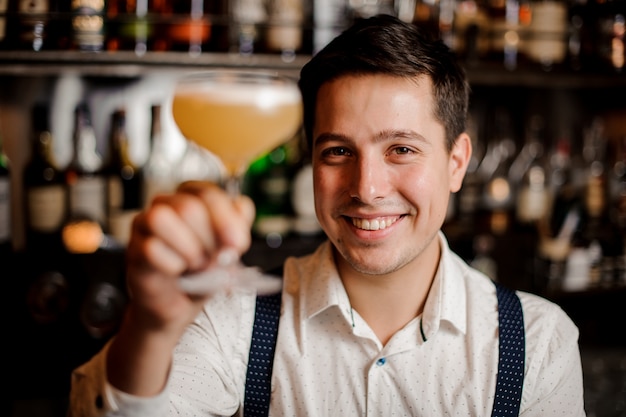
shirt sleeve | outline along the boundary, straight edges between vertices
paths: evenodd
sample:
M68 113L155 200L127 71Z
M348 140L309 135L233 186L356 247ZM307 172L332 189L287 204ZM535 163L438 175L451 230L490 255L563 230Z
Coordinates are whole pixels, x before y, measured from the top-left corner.
M168 416L168 401L167 388L157 396L151 397L137 397L122 392L116 389L108 383L106 375L106 357L110 342L105 347L87 362L72 372L71 380L70 403L68 417L115 417L119 416L130 417L142 417L146 416L157 417Z
M527 363L522 403L523 407L519 416L528 417L542 417L549 416L585 417L583 379L581 357L578 342L579 330L573 322L561 308L554 304L533 297L526 300L524 307L526 326Z

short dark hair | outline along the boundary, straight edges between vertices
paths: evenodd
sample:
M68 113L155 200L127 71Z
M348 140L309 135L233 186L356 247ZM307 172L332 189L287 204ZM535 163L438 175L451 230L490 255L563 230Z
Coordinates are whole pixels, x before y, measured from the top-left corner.
M378 15L372 17L359 19L322 49L301 69L299 85L304 101L304 129L309 149L312 149L312 132L315 119L315 106L319 89L324 83L346 75L384 74L401 77L429 76L433 82L435 106L435 118L442 123L445 129L448 150L451 149L457 137L465 131L470 89L465 73L453 53L441 40L428 35L413 24L405 22L391 15Z

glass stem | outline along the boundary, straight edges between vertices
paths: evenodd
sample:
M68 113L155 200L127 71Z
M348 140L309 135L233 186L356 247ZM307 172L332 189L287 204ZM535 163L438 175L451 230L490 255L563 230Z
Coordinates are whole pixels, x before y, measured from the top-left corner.
M240 175L228 175L224 180L223 185L225 190L231 197L236 198L240 196L242 191L241 192L241 187L242 179Z

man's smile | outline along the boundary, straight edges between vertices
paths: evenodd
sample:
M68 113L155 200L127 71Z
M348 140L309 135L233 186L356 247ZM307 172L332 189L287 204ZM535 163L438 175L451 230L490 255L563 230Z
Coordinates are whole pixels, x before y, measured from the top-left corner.
M371 231L381 230L385 229L395 223L401 216L389 216L387 217L380 217L376 218L368 219L353 217L351 219L352 224L359 229Z

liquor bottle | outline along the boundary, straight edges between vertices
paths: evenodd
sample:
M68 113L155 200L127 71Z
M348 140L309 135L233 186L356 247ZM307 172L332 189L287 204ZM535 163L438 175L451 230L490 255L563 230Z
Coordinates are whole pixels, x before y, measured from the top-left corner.
M291 205L291 191L290 187L293 176L294 160L298 158L293 153L294 149L292 141L267 153L252 163L247 172L244 182L244 192L252 198L256 207L256 219L253 229L259 236L267 236L271 234L285 235L291 230L291 219L293 215L293 209Z
M48 106L44 104L36 104L32 110L32 121L33 127L31 156L23 171L23 182L25 202L26 244L26 249L44 258L49 259L62 251L61 230L67 215L67 194L63 172L57 167L53 153L53 138L49 126L49 113Z
M148 0L136 0L132 1L118 0L112 0L107 3L107 26L106 49L110 51L134 51L137 56L143 56L147 51L151 35L152 27L148 19Z
M415 5L415 9L413 19L413 24L417 25L422 30L428 33L431 37L438 38L440 37L439 24L440 6L440 2L433 2L425 0L416 0Z
M107 190L108 212L108 225L110 234L120 243L124 245L128 242L132 219L143 206L143 199L144 195L143 188L144 181L142 168L133 162L129 152L130 139L127 132L126 119L126 111L118 108L111 116L111 126L109 146L109 161L106 169L108 178Z
M269 52L274 53L279 52L284 62L292 62L297 52L301 50L303 42L303 27L305 15L303 0L273 0L269 2L268 13L268 22L266 36L266 47Z
M582 207L582 193L577 178L577 170L584 170L579 167L573 149L571 134L567 129L563 129L556 137L553 146L550 150L546 169L549 198L549 205L547 215L538 222L539 234L539 255L545 264L543 268L546 281L541 286L550 290L561 290L564 284L568 259L575 240L581 229Z
M486 3L481 0L459 0L454 11L453 34L453 49L456 55L468 65L475 65L486 59L489 52L489 22L490 24Z
M550 71L553 67L562 63L565 59L567 53L568 9L566 2L562 0L532 0L531 5L532 16L528 29L528 39L525 45L525 51L527 56L530 61L540 65L543 70Z
M7 40L7 22L8 4L8 0L0 0L0 49L5 49L6 44Z
M48 46L50 15L51 12L55 11L55 6L52 0L13 0L13 4L9 6L9 10L14 14L15 18L9 23L13 26L7 29L12 37L10 41L12 48L23 50L39 51Z
M518 0L488 0L488 13L490 24L490 51L491 59L495 62L500 61L504 68L511 71L517 69L523 50L522 46L524 27L530 23L528 16L530 13L528 3Z
M597 11L595 32L596 31L595 44L597 55L601 64L601 69L605 71L609 71L623 74L626 69L626 54L625 50L626 42L626 2L622 0L615 0L603 1L597 0L594 2Z
M230 5L231 24L230 29L230 39L231 51L244 55L248 55L259 52L260 46L262 44L260 27L268 20L267 11L264 0L234 0Z
M162 105L153 105L151 109L152 121L151 119L150 142L150 152L144 168L144 193L145 191L144 203L148 205L157 194L170 192L174 190L176 186L176 178L173 163L168 155L162 129L161 121Z
M548 214L550 200L545 166L544 139L545 125L543 117L539 114L532 114L527 124L524 145L511 165L509 176L515 198L514 216L511 234L514 238L510 241L510 247L520 261L517 264L517 268L525 278L525 282L529 283L534 291L540 291L543 275L539 253L537 249L540 243L539 224Z
M313 0L313 39L312 43L313 55L325 46L345 28L348 26L349 18L347 7L347 2L343 0Z
M618 258L623 255L622 245L623 241L618 225L612 220L609 201L609 188L607 164L608 160L606 154L608 142L604 130L604 122L599 118L595 118L584 133L583 156L587 164L586 181L583 196L582 226L580 236L582 246L587 250L589 262L589 281L592 286L612 286L619 280L617 270Z
M192 56L197 56L207 49L211 36L211 23L209 19L210 5L218 2L212 2L201 0L179 0L173 2L172 16L169 22L167 33L169 45L167 49L175 51L187 52Z
M67 50L76 49L73 42L72 13L72 0L50 0L49 17L47 27L47 33L45 49L50 50Z
M12 234L11 211L11 171L9 161L4 151L2 140L2 133L0 130L0 259L7 259L12 253Z
M571 0L569 5L568 16L568 42L567 55L569 68L576 71L593 67L590 62L594 61L594 56L595 45L593 33L593 28L595 24L592 8L587 0Z
M75 124L73 134L73 156L65 171L69 197L69 216L70 220L82 219L97 222L102 228L107 224L106 215L106 178L102 170L103 166L102 158L97 148L97 140L91 122L91 117L89 109L86 103L80 103L75 110Z
M546 216L549 202L547 178L545 170L543 137L544 123L542 116L536 114L531 117L527 128L525 144L511 166L509 174L516 196L516 205L515 209L517 222L524 224L533 224Z
M72 0L70 12L71 12L72 42L75 47L81 51L94 52L101 51L104 47L104 22L105 4L104 0Z
M169 25L172 18L172 2L165 0L149 0L148 7L148 20L150 27L150 42L148 46L148 50L161 52L169 50L169 46L170 42L169 37Z
M513 136L513 127L510 112L504 108L497 108L489 145L479 168L479 174L485 178L481 205L485 212L488 231L499 236L508 232L511 222L514 198L514 191L509 176L509 171L516 152L516 142Z

